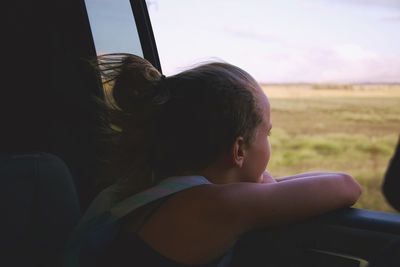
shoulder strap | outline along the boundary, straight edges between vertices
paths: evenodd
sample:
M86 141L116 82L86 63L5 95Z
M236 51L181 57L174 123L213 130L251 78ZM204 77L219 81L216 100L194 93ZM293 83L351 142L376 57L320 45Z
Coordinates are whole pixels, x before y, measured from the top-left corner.
M205 177L199 176L177 176L165 179L157 185L144 191L134 195L111 207L111 208L80 223L73 233L67 245L65 262L64 266L73 267L78 267L81 251L85 250L86 257L89 261L107 245L113 239L117 232L117 226L118 221L136 209L154 201L183 190L196 186L210 183Z
M175 193L198 185L209 184L211 183L203 176L177 176L175 177L171 177L164 180L156 186L150 188L144 191L127 198L110 209L111 215L117 220L125 216L130 213L134 210L149 203L167 196Z

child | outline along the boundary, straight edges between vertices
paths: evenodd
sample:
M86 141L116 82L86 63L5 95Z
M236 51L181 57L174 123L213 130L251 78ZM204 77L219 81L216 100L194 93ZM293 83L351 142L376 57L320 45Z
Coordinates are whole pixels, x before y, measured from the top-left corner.
M118 266L125 261L130 261L132 266L140 262L142 266L217 266L242 233L257 227L270 227L299 221L329 211L349 206L356 202L361 192L360 187L351 176L343 173L323 172L302 174L275 180L265 171L271 154L268 137L272 127L270 103L257 82L246 72L232 65L218 62L201 65L169 77L162 76L147 60L132 55L115 54L99 57L99 65L106 82L112 81L113 86L107 94L113 108L111 116L116 135L116 156L113 160L115 177L120 177L114 186L104 191L93 204L85 218L92 217L128 197L153 187L170 176L181 181L193 179L199 182L188 188L144 205L126 215L120 224L117 236L103 253L97 256L99 260L98 265Z

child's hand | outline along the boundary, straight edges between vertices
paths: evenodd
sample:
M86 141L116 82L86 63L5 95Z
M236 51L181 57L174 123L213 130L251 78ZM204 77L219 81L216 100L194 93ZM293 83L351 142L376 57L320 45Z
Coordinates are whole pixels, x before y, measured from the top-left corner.
M261 179L262 183L275 183L277 182L268 171L265 171L262 175Z

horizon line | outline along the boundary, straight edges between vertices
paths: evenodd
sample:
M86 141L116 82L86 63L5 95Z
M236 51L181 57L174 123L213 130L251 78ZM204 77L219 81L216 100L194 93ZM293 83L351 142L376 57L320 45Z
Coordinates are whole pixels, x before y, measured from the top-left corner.
M346 83L342 82L258 82L261 86L266 85L399 85L400 87L400 82L350 82Z

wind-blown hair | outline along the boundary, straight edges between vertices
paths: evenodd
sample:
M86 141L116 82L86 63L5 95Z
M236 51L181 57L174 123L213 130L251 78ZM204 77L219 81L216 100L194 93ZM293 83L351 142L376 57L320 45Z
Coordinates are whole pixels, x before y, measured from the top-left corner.
M170 176L193 174L204 169L225 153L228 153L237 137L242 136L247 143L253 139L256 127L262 122L262 115L256 101L257 83L248 73L237 67L226 63L216 62L201 65L166 78L147 61L137 56L126 54L109 54L98 57L98 66L105 84L105 98L109 108L109 119L114 132L114 155L111 159L112 174L121 185L124 196L138 192L153 185L160 180Z

